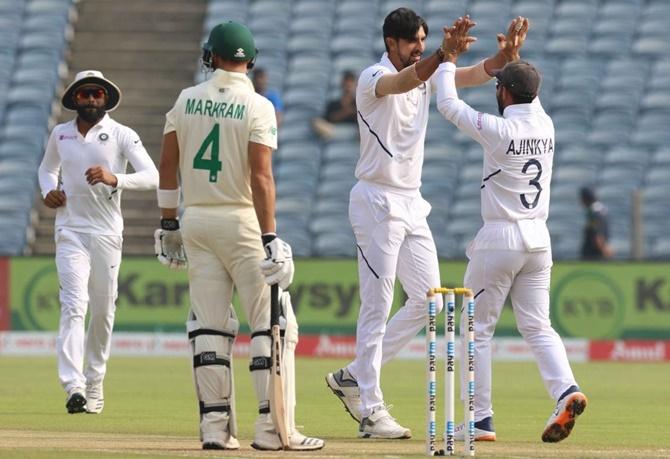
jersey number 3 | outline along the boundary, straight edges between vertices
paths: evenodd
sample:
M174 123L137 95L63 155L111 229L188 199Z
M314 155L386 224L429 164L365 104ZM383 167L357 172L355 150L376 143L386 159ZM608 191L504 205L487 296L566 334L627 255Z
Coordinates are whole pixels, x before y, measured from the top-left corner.
M542 165L537 159L531 159L525 163L522 169L522 173L526 174L530 166L535 166L537 169L537 173L533 179L529 180L529 184L537 188L537 193L533 201L529 203L527 199L525 193L520 195L521 202L524 207L528 209L532 209L536 207L538 203L542 188L539 182L542 172Z
M216 123L208 135L207 135L193 160L193 168L196 169L209 170L209 182L217 182L218 174L222 169L222 164L219 160L219 124ZM203 158L208 150L210 153L210 159Z

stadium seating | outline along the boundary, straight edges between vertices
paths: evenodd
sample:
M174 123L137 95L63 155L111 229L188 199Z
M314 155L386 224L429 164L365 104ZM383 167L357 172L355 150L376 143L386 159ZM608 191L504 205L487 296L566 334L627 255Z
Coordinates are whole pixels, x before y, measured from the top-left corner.
M27 243L32 240L33 199L35 195L37 167L41 159L48 128L51 122L53 98L60 89L59 83L66 70L63 61L72 32L70 24L76 15L72 0L1 0L0 5L0 185L2 190L0 204L0 255L16 255L24 253Z
M532 26L522 54L543 71L542 102L554 119L557 139L549 225L556 259L577 258L583 215L576 194L583 185L595 186L610 215L613 247L621 260L631 256L631 192L641 190L643 198L645 248L650 258L670 258L670 243L663 226L670 216L667 200L670 166L670 54L666 25L670 19L670 2L658 0L339 0L209 0L202 32L203 42L212 26L229 19L245 22L253 30L260 52L256 63L268 71L269 85L281 91L285 106L279 149L274 158L278 197L277 216L279 230L293 246L296 256L354 256L356 249L347 214L348 196L358 155L358 128L341 125L327 142L314 135L310 121L323 112L328 101L338 95L342 70L358 72L378 59L384 48L380 29L385 15L397 6L409 6L424 16L429 26L428 50L438 47L441 27L461 14L471 14L478 24L473 32L480 39L461 60L462 66L476 63L496 49L495 33L505 31L507 21L515 15L527 15ZM21 254L30 238L31 203L34 196L36 172L52 114L53 100L62 90L61 80L77 4L70 0L0 0L0 249L0 254ZM481 148L452 126L432 106L427 134L422 192L434 208L429 219L441 258L460 258L479 225L479 185L481 178ZM461 90L462 99L482 111L497 112L493 84ZM194 81L204 79L194 59Z

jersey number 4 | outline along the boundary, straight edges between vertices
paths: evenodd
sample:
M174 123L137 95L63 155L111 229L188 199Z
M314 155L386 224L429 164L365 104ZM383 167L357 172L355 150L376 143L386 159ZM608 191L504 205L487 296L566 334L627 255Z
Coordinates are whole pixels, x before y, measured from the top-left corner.
M522 173L526 174L530 166L535 166L537 169L537 173L533 179L529 180L529 184L537 188L537 194L532 202L528 202L525 194L520 195L521 202L524 207L528 209L532 209L536 207L539 201L539 198L542 191L542 188L539 181L542 173L542 165L537 159L531 159L525 163L522 169Z
M209 182L217 182L218 174L222 169L222 164L219 160L219 125L217 122L213 127L209 134L207 135L193 160L193 168L196 169L209 170ZM207 159L203 156L209 151L211 158Z

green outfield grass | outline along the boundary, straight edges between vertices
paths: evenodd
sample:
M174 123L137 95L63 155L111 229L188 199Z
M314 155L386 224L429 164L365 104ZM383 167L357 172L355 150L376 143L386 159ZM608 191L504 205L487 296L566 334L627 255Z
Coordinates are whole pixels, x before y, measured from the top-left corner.
M372 441L356 439L357 427L325 385L323 376L346 362L335 360L302 359L298 361L298 422L306 433L327 439L326 449L313 453L259 453L249 447L256 410L246 360L236 360L239 435L243 449L236 452L206 452L199 449L197 412L188 359L166 358L111 358L105 385L105 409L102 415L68 415L64 407L65 397L57 381L55 358L25 358L1 357L0 362L0 458L73 458L264 457L419 457L423 454L424 420L424 367L421 361L395 361L383 369L383 387L387 403L393 404L392 413L401 423L413 429L414 439L405 441ZM670 457L670 364L576 363L572 368L590 401L587 411L579 420L572 436L560 444L546 445L540 441L540 434L553 407L533 363L497 363L494 368L494 400L497 443L477 444L479 457Z

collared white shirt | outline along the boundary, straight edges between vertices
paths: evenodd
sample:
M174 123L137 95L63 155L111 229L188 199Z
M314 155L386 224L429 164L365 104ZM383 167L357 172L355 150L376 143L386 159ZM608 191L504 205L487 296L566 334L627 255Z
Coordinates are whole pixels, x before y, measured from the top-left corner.
M438 68L436 81L438 110L452 123L482 145L484 151L483 172L481 187L481 210L484 223L501 225L505 222L515 222L527 250L545 250L550 244L546 223L549 208L550 186L553 164L555 138L553 122L543 109L537 97L531 104L517 104L506 107L502 117L478 112L459 99L454 82L455 64L445 63ZM496 248L516 248L513 241ZM518 239L512 236L510 240Z
M362 71L358 81L356 96L356 102L360 135L360 157L355 170L356 178L385 186L408 190L418 190L421 184L421 175L424 152L424 144L432 86L430 79L407 93L377 97L375 93L376 84L383 75L398 72L385 53L380 61Z
M115 121L106 114L99 122L88 131L84 138L77 128L76 119L56 126L52 130L38 174L42 196L45 197L51 190L60 189L66 194L66 204L57 209L55 226L70 229L77 232L106 235L121 235L123 230L123 220L120 207L120 196L123 189L147 190L156 188L158 184L158 171L135 131ZM118 182L116 188L101 183L91 186L86 182L85 171L93 166L101 166L116 176ZM131 174L125 174L129 160L136 172ZM62 178L59 184L59 172Z
M217 69L209 80L198 85L184 89L179 96L174 106L166 115L164 134L175 131L179 147L179 167L184 206L223 205L253 206L250 182L250 170L248 152L248 142L258 143L277 149L277 128L274 107L269 100L255 92L252 84L246 74Z

